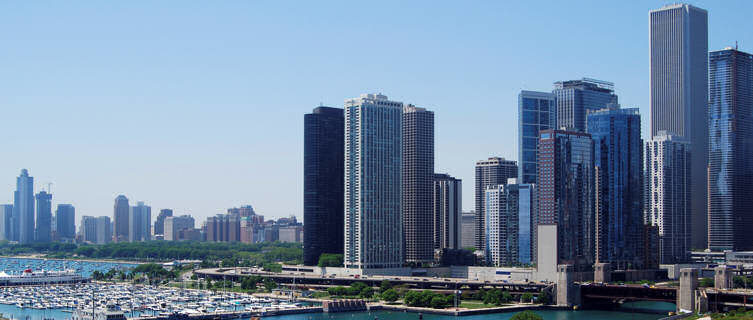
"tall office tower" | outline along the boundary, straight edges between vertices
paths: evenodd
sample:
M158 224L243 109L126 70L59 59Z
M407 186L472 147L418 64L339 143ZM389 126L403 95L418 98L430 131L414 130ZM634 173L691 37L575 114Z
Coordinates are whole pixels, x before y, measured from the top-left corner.
M423 108L408 105L403 108L402 125L402 201L405 262L418 264L432 262L434 258L434 206L433 202L434 166L434 113Z
M319 257L322 253L342 254L344 245L343 238L344 206L344 114L343 109L320 106L314 109L312 113L304 115L304 226L304 265L317 265Z
M517 221L512 221L516 228L513 231L516 237L510 245L516 248L517 255L513 261L514 264L521 265L528 265L536 261L534 243L532 240L533 231L536 227L535 215L537 211L537 206L536 189L534 184L517 183L517 179L510 179L506 187L506 195L508 198L508 205L516 205L509 209L510 215Z
M71 240L75 239L75 207L70 204L58 204L55 215L56 221L56 231L57 235L60 239Z
M50 242L51 238L52 212L52 194L46 192L46 191L42 191L36 194L36 217L35 240L38 242Z
M462 181L447 174L434 174L434 186L433 201L434 207L433 214L434 228L434 249L442 249L446 248L453 249L461 249L461 221L462 199Z
M668 134L664 131L660 131L658 135L646 143L644 154L644 171L645 197L644 209L647 223L658 228L659 246L659 261L663 264L685 263L689 261L691 222L690 192L691 188L691 171L690 147L689 142Z
M96 238L95 242L98 244L104 244L108 243L112 241L112 232L113 228L112 227L110 218L106 216L101 216L96 218Z
M476 241L476 227L477 225L475 221L476 219L476 214L473 210L468 212L461 212L461 248L471 248L475 247Z
M151 207L145 205L144 202L139 201L136 206L130 207L129 214L129 236L128 238L130 242L143 241L151 240Z
M18 227L14 226L16 236L15 237L19 243L30 243L34 241L35 237L34 195L33 188L33 177L29 176L28 170L22 169L20 176L17 179L17 187L14 196L13 217Z
M512 209L518 205L509 203L508 201L517 201L517 199L508 198L506 194L506 185L501 184L493 186L487 186L485 190L484 205L484 210L486 214L485 241L486 241L484 251L487 263L493 266L510 266L517 256L517 246L511 245L517 242L516 226L517 218Z
M124 195L118 195L115 200L113 217L114 227L114 242L125 242L129 241L130 232L129 227L129 216L130 208L128 200Z
M506 184L509 178L517 177L518 173L518 167L517 162L498 157L490 157L489 159L477 161L475 169L475 197L476 221L476 239L475 246L477 250L484 250L486 243L485 236L486 232L485 227L486 224L485 219L486 215L483 202L485 195L485 189L489 186L496 186L502 184Z
M6 240L11 241L13 238L12 231L13 233L12 223L13 209L13 205L9 204L0 205L0 224L2 224L0 227L0 234L1 232L0 240Z
M251 217L258 216L251 205L245 205L240 207L227 209L227 214L236 215L237 215L241 217ZM342 162L340 165L342 166Z
M553 93L556 97L556 109L557 125L555 129L560 129L564 128L572 131L585 132L587 128L587 116L589 113L609 107L616 107L618 104L618 97L614 93L614 84L610 82L587 78L583 78L580 80L572 80L555 82Z
M596 239L595 254L597 262L606 262L619 269L642 268L643 252L642 237L644 220L643 213L642 155L641 124L639 111L636 107L626 109L607 109L591 112L587 118L587 128L594 141L594 188L595 204L594 208Z
M518 165L518 182L525 184L535 184L537 175L537 157L539 136L539 132L544 130L553 129L556 124L556 102L554 94L545 92L525 91L521 91L518 97L518 144L519 148Z
M227 218L226 222L227 238L227 242L241 242L241 235L240 231L241 225L241 216L234 214L230 214L226 216Z
M692 246L696 248L707 248L707 198L708 128L708 42L707 11L687 4L674 4L649 12L651 130L652 137L658 135L659 131L665 131L670 134L689 141L692 149L691 164L691 182Z
M97 226L96 222L97 222L96 218L92 216L82 216L80 225L79 229L79 233L81 237L81 241L85 242L96 243L97 241Z
M537 225L557 225L557 264L572 264L576 270L589 270L594 262L594 204L593 141L589 134L572 131L548 130L541 133L539 145L538 212ZM538 236L534 231L534 240Z
M753 204L748 198L753 192L753 55L730 48L712 52L709 55L709 99L709 164L708 248L715 251L731 250L736 251L744 251L753 250Z
M167 217L172 217L173 215L173 210L171 209L161 209L156 219L155 218L154 228L154 232L155 236L158 235L165 235L164 226L164 222Z
M194 218L189 215L184 215L182 216L173 216L167 217L164 221L164 240L170 241L187 240L180 237L180 231L188 229L194 229L195 223Z
M365 269L376 268L397 268L403 266L403 228L401 216L401 187L402 141L401 137L402 103L388 100L386 96L379 94L365 94L357 98L345 100L345 206L344 263L347 268Z

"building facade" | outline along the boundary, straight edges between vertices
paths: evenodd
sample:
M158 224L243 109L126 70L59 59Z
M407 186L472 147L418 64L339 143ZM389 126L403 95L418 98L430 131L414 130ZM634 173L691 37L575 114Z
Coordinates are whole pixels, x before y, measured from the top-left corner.
M434 250L447 249L462 249L461 241L462 223L461 217L462 207L462 181L447 174L434 174L433 212Z
M163 235L163 237L165 233L164 226L164 222L167 217L169 217L173 216L173 210L171 209L161 209L158 215L155 220L154 225L154 235Z
M477 235L476 226L476 215L475 211L470 211L466 212L462 212L461 217L461 248L474 248L476 244L476 233Z
M502 184L506 184L509 178L515 178L518 174L518 167L517 162L498 157L492 157L485 160L476 161L475 174L475 196L476 228L476 233L475 248L482 251L486 246L486 242L485 237L486 233L485 226L486 224L485 219L486 215L483 201L485 197L485 189L489 186L496 186Z
M405 262L415 264L428 263L434 261L434 205L433 201L434 167L434 113L423 108L419 108L412 105L403 106L402 125L402 196L403 238Z
M692 243L695 248L707 248L707 173L708 151L708 18L705 10L686 4L674 4L650 11L649 16L651 135L656 136L661 131L688 140L692 148L692 195L691 202L692 224Z
M587 115L591 112L613 106L618 105L618 97L614 93L614 84L610 82L594 79L584 78L580 80L561 81L555 83L553 93L556 97L556 113L557 125L554 129L560 129L564 128L572 131L585 132L587 127Z
M708 219L708 248L714 251L749 251L753 249L753 204L748 198L753 192L753 55L730 48L709 53L709 99L709 153L708 188L709 192Z
M147 241L151 240L151 207L144 204L144 202L139 201L136 206L130 207L129 214L129 242L143 241Z
M112 220L114 224L114 242L127 242L130 236L129 227L129 223L130 208L128 199L124 195L120 195L115 198L113 218Z
M319 256L323 253L342 254L344 245L343 239L344 219L344 109L320 106L314 109L312 113L304 115L304 211L303 216L306 227L304 231L304 264L312 266L318 264ZM253 232L253 227L249 227L246 233Z
M544 130L553 129L556 124L556 104L555 95L547 92L521 91L518 97L518 144L519 148L518 163L518 182L525 184L535 184L537 175L537 160L539 133Z
M533 247L532 236L532 228L535 224L532 213L536 211L535 187L530 184L518 184L516 178L511 178L506 185L500 185L487 187L485 195L485 203L487 215L486 223L487 240L485 252L487 263L494 266L508 266L527 265L533 263L532 254Z
M33 177L29 176L28 170L22 169L21 173L17 180L16 190L14 194L13 216L14 222L14 229L17 230L15 239L20 243L30 243L34 241L35 237L35 223L34 206Z
M70 204L58 204L55 215L56 221L55 227L58 238L66 240L71 240L75 238L75 207Z
M594 215L594 203L593 142L589 134L572 131L548 130L541 133L539 145L538 214L536 220L538 225L556 225L557 264L572 264L577 271L592 268L594 261L595 226ZM536 233L532 238L539 239ZM538 250L536 242L533 246Z
M36 217L35 240L38 242L51 242L52 226L52 194L45 191L42 191L36 194Z
M13 226L12 222L13 212L13 204L4 204L0 206L0 222L2 225L0 228L0 233L2 233L0 240L5 240L9 241L13 240Z
M645 199L644 208L647 223L658 228L659 245L659 262L663 264L669 264L689 262L689 255L691 247L690 238L691 227L690 186L691 181L690 144L685 140L660 131L658 135L646 143L644 154L644 169Z
M195 222L194 218L189 215L184 215L180 216L170 216L165 218L164 223L164 240L169 241L173 241L188 240L181 237L181 231L188 229L193 230L195 227Z
M626 109L607 109L591 112L588 116L588 131L594 141L594 188L595 204L594 208L596 240L595 253L597 262L609 263L614 267L621 269L632 268L639 268L643 266L643 235L644 230L643 189L642 177L643 173L642 156L641 124L639 111L636 107Z
M402 103L388 100L386 96L378 94L364 94L358 98L346 100L345 105L345 206L344 262L345 267L359 269L384 268L398 268L403 266L403 232L401 199L402 129Z

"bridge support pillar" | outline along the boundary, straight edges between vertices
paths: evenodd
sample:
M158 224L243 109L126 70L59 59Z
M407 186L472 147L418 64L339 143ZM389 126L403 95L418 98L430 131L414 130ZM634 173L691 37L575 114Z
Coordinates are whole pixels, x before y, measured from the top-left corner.
M599 283L607 283L611 281L611 265L608 263L596 263L594 266L594 282Z
M580 304L580 287L574 284L574 273L572 265L558 265L557 270L557 282L556 286L557 294L557 305L569 307Z
M714 285L715 289L733 289L733 273L725 266L718 266L715 268Z
M680 270L680 287L677 298L677 303L678 311L683 312L693 312L695 309L695 303L696 291L698 287L698 277L699 273L698 269L688 268L684 268Z

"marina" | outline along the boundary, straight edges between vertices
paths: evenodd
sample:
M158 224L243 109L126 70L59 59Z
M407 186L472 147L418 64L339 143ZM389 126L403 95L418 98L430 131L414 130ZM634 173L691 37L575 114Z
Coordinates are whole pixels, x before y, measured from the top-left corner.
M99 271L105 273L112 269L118 269L123 270L137 266L135 263L130 263L99 261L70 260L56 259L30 258L2 257L0 260L0 271L10 274L15 273L19 273L26 269L37 270L73 270L82 277L90 277L94 271Z

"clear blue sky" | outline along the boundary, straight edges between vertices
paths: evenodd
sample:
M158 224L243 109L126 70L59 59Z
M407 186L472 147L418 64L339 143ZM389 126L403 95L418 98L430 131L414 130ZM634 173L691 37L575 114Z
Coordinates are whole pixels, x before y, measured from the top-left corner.
M250 204L267 217L302 215L302 167L303 115L321 103L342 108L343 100L369 92L382 92L392 99L426 107L436 112L436 169L464 179L463 208L473 208L473 162L493 155L517 160L517 94L521 89L550 91L553 81L591 77L615 82L622 106L641 108L645 137L649 119L648 11L668 3L663 1L467 1L374 1L366 4L359 1L2 1L0 7L0 203L10 202L20 168L29 168L38 188L53 181L54 203L73 203L77 208L77 224L81 215L111 215L115 195L124 194L131 200L145 200L153 209L153 217L160 208L174 208L178 214L191 213L200 221L229 207ZM753 9L753 1L690 1L709 11L709 49L718 50L739 40L741 50L753 51L753 30L748 19Z

